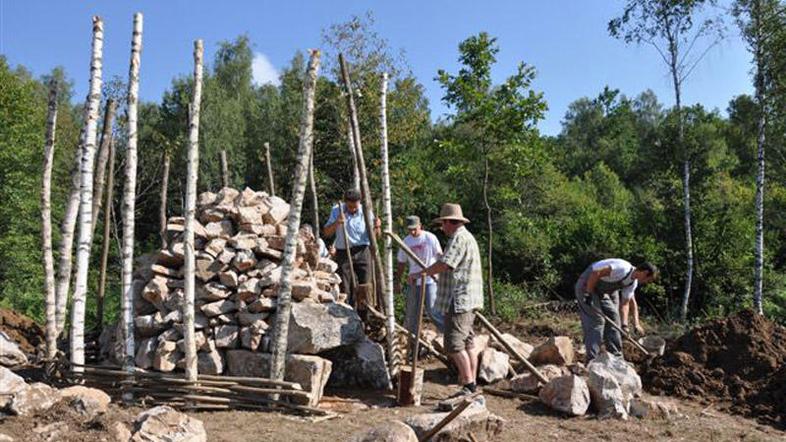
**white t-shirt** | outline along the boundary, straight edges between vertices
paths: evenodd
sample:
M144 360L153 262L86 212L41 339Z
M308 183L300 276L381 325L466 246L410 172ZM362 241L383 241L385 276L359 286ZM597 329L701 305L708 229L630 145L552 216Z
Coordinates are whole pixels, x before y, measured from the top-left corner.
M407 235L403 240L406 245L428 266L432 265L442 253L442 248L436 236L432 233L424 230L417 238L411 235ZM423 270L415 261L408 257L403 250L398 250L397 259L399 263L409 262L409 274L413 274L418 273ZM428 281L433 282L432 278L428 278Z
M600 279L607 282L617 282L627 277L626 282L630 282L632 280L633 283L621 289L621 301L628 301L634 296L638 283L638 281L632 278L632 271L635 267L630 263L621 259L612 258L599 261L592 265L592 270L597 271L607 267L611 268L610 276L601 277Z

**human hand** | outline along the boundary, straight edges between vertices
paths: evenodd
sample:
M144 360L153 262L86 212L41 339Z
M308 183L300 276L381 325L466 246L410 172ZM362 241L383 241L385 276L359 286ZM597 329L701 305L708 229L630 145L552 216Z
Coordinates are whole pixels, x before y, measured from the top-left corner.
M381 227L381 219L379 218L375 218L374 225L376 229L382 228Z
M638 335L642 335L643 336L645 332L643 326L642 328L641 324L636 324L635 326L635 330Z

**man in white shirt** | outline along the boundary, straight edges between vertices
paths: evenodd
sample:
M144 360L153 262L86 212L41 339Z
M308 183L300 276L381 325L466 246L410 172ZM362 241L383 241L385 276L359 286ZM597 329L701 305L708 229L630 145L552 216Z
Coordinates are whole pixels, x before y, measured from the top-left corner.
M620 259L605 259L591 264L581 275L575 286L575 295L579 304L581 320L588 363L599 355L601 343L605 344L606 350L617 356L622 356L622 342L620 332L612 326L606 326L604 315L620 326L620 292L626 306L633 297L637 287L656 280L658 276L658 270L653 264L647 263L635 267L627 261ZM627 327L627 311L624 315L623 327Z
M408 291L406 302L405 328L414 333L417 325L417 312L419 304L421 281L420 275L423 270L417 263L406 255L403 250L399 250L397 257L398 264L395 280L395 291L400 292L400 281L405 269L405 264L409 263L409 270L407 279ZM442 254L442 248L436 236L430 232L423 230L419 216L408 216L407 221L407 227L409 234L404 238L404 242L421 260L427 266L433 264ZM437 289L435 279L429 276L426 280L426 296L424 306L424 313L427 313L439 331L442 332L444 327L444 315L435 308Z

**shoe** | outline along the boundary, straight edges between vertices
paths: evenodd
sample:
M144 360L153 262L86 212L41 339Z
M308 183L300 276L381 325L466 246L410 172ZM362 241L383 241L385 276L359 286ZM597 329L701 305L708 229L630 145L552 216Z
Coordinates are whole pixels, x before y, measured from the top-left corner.
M467 396L473 394L470 390L463 386L459 391L450 396L443 400L438 403L437 408L440 411L451 411L457 407L464 399Z

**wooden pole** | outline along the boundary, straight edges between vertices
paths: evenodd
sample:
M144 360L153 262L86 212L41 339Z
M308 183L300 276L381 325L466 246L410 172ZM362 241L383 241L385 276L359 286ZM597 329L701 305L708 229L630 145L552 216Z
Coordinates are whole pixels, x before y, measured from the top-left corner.
M114 140L110 140L108 166L108 174L106 182L106 186L104 208L102 249L97 300L97 318L98 330L102 330L103 326L104 306L106 287L106 279L108 264L108 260L110 245L110 231L113 208L114 174L114 166L116 153L114 145Z
M440 352L432 345L421 337L417 338L422 346L428 350L431 354L444 363L447 368L452 368L451 363L445 355ZM413 333L397 323L395 323L396 331L403 333L410 339L417 339ZM387 317L374 308L370 306L366 308L376 317L380 319L384 319Z
M275 187L272 166L270 150L270 146L269 142L264 142L265 155L265 159L267 171L268 179L268 189L271 196L275 194Z
M391 192L389 168L388 136L387 125L387 100L388 74L383 72L381 81L380 100L380 127L382 170L383 202L385 223L385 230L393 231ZM391 238L385 237L385 308L387 315L386 321L389 371L392 380L398 372L398 361L394 356L397 347L396 340L394 311L393 272L393 250ZM415 372L413 369L413 377Z
M56 357L57 347L56 304L55 285L54 262L52 247L51 200L51 179L54 154L56 130L58 84L57 80L53 78L50 83L44 152L41 205L42 231L42 250L44 273L44 285L46 320L46 357L51 360Z
M287 224L287 234L281 264L281 277L277 295L278 303L273 334L270 378L274 380L283 380L285 376L285 367L287 348L289 319L291 310L291 285L290 276L294 268L302 206L313 144L313 117L315 105L315 95L320 58L320 52L312 49L303 89L304 105L300 127L300 137L294 177L293 176L292 197ZM277 400L279 395L274 395L272 399Z
M106 169L108 161L113 125L116 109L116 103L113 98L109 98L106 103L105 108L102 132L96 164L96 170L94 178L94 193L93 200L92 221L91 221L93 232L95 232L97 221L103 202L103 194L106 176Z
M222 186L225 188L230 187L228 164L226 150L221 148L220 155L220 159L222 174Z
M346 226L346 222L341 224L344 241L344 245L350 271L350 281L351 287L347 288L349 292L348 295L352 295L353 303L353 307L356 307L356 299L354 299L354 295L358 284L356 275L354 269L354 265L352 260L351 245L349 241L348 235L348 231ZM338 203L339 217L344 211L344 205L340 202Z
M187 380L196 382L198 373L197 364L197 355L194 319L195 281L194 223L196 207L196 198L198 174L199 148L199 125L203 72L203 43L201 39L194 42L194 91L190 109L188 158L187 171L187 186L185 206L184 245L184 290L185 304L183 309L184 329L185 363L185 375Z
M339 61L341 68L341 72L347 96L347 104L352 125L352 134L354 142L361 184L361 192L363 199L364 210L363 211L364 219L368 233L370 245L370 250L374 264L374 272L381 277L376 282L375 292L377 299L385 290L385 282L382 276L384 273L382 267L377 240L375 233L374 223L372 223L371 213L373 206L373 202L371 193L368 182L364 157L361 141L358 118L353 96L353 92L348 69L347 64L342 54L339 54Z
M309 183L311 194L313 213L313 231L314 235L317 240L320 238L320 230L318 198L315 180L314 158L315 154L313 150L309 162Z
M463 412L474 400L480 393L474 393L470 395L467 395L461 403L444 418L431 429L418 439L419 442L423 442L428 441Z
M511 355L524 364L525 368L533 374L538 380L544 384L548 384L548 379L533 365L522 355L516 350L505 340L501 334L481 313L476 311L475 315L488 330L492 335L507 351Z
M165 151L163 154L163 160L162 181L160 193L159 222L159 232L163 249L168 246L166 230L168 220L167 215L168 185L171 159L169 152Z
M132 370L134 366L135 347L134 334L133 289L133 271L134 251L136 186L137 178L137 144L138 140L137 123L139 79L139 72L141 60L143 21L143 16L140 12L134 14L129 72L128 97L128 140L126 152L126 162L123 200L122 281L123 285L122 300L122 336L124 352L124 358L123 363L126 370Z
M350 117L347 117L347 129L348 145L350 152L351 163L352 171L352 179L351 188L354 189L360 190L361 186L360 181L360 175L358 166L357 161L357 157L353 134L353 127L352 122Z
M73 299L70 336L70 360L75 363L84 364L84 331L86 294L88 287L89 258L92 242L92 217L93 177L96 148L97 128L99 113L102 79L103 23L100 17L94 16L92 20L93 26L92 53L90 67L90 85L87 99L88 107L87 118L85 122L85 134L81 148L80 190L78 244L76 259L76 274Z
M414 335L416 335L412 346L413 352L412 357L411 374L412 378L411 393L413 398L416 397L416 393L415 389L417 385L415 381L416 377L419 352L420 337L422 325L422 320L425 300L426 292L426 275L424 274L421 279L421 287L419 295L417 314L417 323Z

